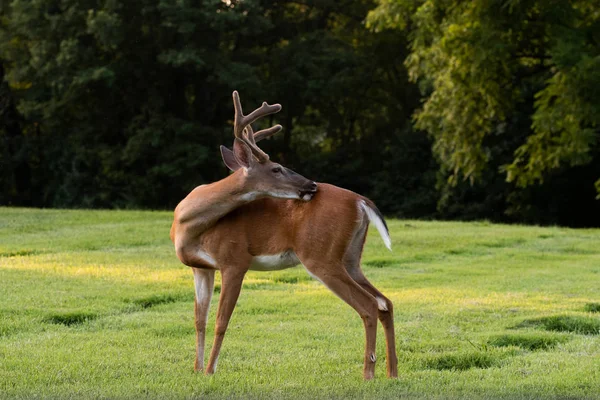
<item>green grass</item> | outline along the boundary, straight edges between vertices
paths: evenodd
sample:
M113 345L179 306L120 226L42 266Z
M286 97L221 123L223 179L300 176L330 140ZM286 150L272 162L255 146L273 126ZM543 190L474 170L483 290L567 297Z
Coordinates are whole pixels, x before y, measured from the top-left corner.
M600 230L580 230L453 222L389 221L395 251L388 252L374 230L370 232L363 260L364 274L394 302L400 379L386 380L383 332L379 327L376 380L369 382L362 381L363 323L353 310L299 268L278 272L248 273L222 349L216 376L208 377L194 373L193 279L190 270L178 262L168 237L171 212L39 210L0 208L0 398L309 398L351 398L396 399L400 398L595 399L600 392ZM208 341L212 341L217 295L213 296ZM217 275L216 293L221 288Z
M491 346L502 347L514 346L531 351L546 350L553 348L559 344L567 342L571 336L565 335L530 333L518 333L516 334L502 334L491 337L488 342Z
M548 331L570 332L584 334L596 335L600 334L600 319L596 317L591 317L575 315L552 315L554 316L549 316L531 319L526 320L516 326L516 328L538 327Z
M600 303L587 303L585 306L585 311L598 313L599 311L600 313Z

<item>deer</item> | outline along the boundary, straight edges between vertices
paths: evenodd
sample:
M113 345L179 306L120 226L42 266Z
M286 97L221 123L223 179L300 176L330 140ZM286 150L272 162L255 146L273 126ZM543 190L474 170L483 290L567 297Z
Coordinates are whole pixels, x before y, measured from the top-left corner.
M254 133L251 125L260 118L281 111L281 105L264 103L248 115L244 116L238 92L232 94L234 107L234 136L233 151L224 146L220 147L223 162L232 172L225 179L196 187L176 206L170 234L178 258L185 265L191 267L194 275L195 299L194 308L196 336L196 351L194 370L210 375L215 373L219 354L228 325L240 293L245 274L249 271L274 271L302 265L312 277L318 280L355 310L362 319L365 331L365 342L363 376L365 380L374 379L377 321L382 323L386 341L386 368L389 379L398 376L392 302L368 281L361 269L360 263L370 221L375 225L387 248L391 251L391 241L386 222L374 203L367 198L348 190L324 183L317 183L273 161L256 143L279 132L283 127L277 125ZM204 353L207 322L217 269L221 275L221 286L215 325L213 346L204 371Z

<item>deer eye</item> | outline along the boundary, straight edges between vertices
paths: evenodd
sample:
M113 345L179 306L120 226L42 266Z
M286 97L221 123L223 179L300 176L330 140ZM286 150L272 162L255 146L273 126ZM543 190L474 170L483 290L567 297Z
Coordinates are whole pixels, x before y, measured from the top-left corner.
M281 167L274 167L272 170L273 173L281 173L282 171Z

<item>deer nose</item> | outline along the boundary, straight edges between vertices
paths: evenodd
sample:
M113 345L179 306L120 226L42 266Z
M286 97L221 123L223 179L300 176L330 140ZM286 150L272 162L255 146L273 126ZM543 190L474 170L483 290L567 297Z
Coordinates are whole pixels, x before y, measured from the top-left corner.
M315 191L317 190L317 186L316 182L312 182L310 186L310 190Z

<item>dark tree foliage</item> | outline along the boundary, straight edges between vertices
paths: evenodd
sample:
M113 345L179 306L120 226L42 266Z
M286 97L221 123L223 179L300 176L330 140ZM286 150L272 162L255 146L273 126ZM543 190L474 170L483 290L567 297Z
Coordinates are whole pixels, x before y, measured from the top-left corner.
M226 177L217 146L232 144L232 90L240 90L243 104L249 109L265 101L282 103L284 109L264 124L282 123L284 131L261 145L276 160L316 180L336 184L372 197L385 213L398 216L474 219L572 225L600 225L600 213L594 186L600 176L598 73L598 1L546 2L531 0L457 2L449 0L305 0L297 1L239 0L16 0L0 3L0 191L0 204L52 207L171 208L195 186Z
M368 17L374 27L393 29L410 37L410 54L406 61L412 80L419 83L425 100L422 108L415 114L416 127L427 131L432 138L434 151L441 165L441 213L450 217L488 218L585 226L600 225L600 203L594 201L594 187L600 193L600 39L600 3L596 0L567 1L511 0L506 1L488 0L459 1L455 0L379 0L379 5Z
M102 0L14 0L4 12L0 50L9 74L1 98L17 101L19 113L1 126L4 144L2 185L9 188L0 197L1 203L67 207L132 207L171 208L196 185L220 179L226 174L218 152L218 144L231 144L232 90L239 89L244 104L257 105L264 100L282 103L283 111L276 117L285 129L279 137L263 144L273 157L318 180L332 182L373 196L389 212L411 216L430 215L435 211L434 166L427 137L412 132L410 118L418 100L414 86L408 82L403 64L407 46L401 35L366 31L363 20L374 4L369 1L322 1L288 2L248 0L240 1Z
M0 128L0 137L2 144L0 158L0 201L5 201L8 199L12 199L19 204L27 205L29 197L27 194L30 189L30 178L28 166L24 156L24 151L25 147L21 127L22 119L16 108L15 102L7 83L4 82L5 70L0 62L0 121L2 121Z

